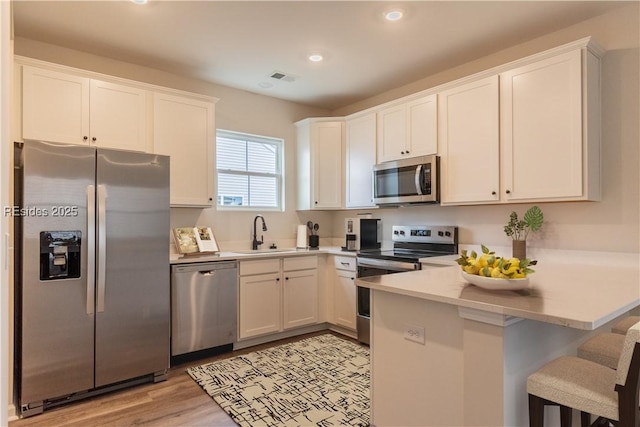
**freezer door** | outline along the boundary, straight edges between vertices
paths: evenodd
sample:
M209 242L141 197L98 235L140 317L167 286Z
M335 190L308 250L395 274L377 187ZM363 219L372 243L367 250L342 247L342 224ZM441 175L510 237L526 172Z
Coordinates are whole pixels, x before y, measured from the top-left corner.
M144 375L163 372L169 368L170 336L170 296L169 237L170 224L169 193L169 158L165 156L110 150L97 150L97 242L96 331L96 387Z
M94 388L94 299L93 278L87 268L91 244L87 226L93 219L86 214L93 211L87 205L95 178L95 150L87 147L49 144L28 140L22 147L18 144L15 153L15 199L24 212L14 212L17 239L16 294L16 347L20 403L23 407L32 403ZM69 262L78 262L79 270L71 271Z

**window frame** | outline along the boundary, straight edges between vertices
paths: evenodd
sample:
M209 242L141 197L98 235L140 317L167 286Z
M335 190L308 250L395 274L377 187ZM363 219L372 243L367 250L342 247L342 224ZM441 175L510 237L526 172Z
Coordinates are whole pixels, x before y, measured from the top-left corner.
M260 211L285 212L285 140L281 138L220 129L216 129L215 166L215 206L217 210L224 211ZM276 147L276 174L255 172L218 169L218 163L217 142L219 137L229 139L233 139L251 142L271 144ZM272 177L276 179L276 193L277 206L273 207L267 206L259 206L219 205L218 200L220 195L218 185L220 172L227 174L243 176Z

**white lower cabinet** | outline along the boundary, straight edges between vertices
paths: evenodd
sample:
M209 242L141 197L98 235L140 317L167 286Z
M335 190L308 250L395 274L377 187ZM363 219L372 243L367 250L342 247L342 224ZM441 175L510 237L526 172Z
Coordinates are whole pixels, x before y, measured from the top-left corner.
M333 289L333 297L330 302L333 307L331 319L331 323L355 331L356 329L356 288L355 284L356 272L356 258L352 257L334 256L334 271L332 283Z
M239 339L245 339L318 323L318 288L317 255L240 261L239 298L240 303L239 312Z
M318 317L318 274L317 269L308 269L306 270L284 272L283 305L283 329L288 329L317 323Z

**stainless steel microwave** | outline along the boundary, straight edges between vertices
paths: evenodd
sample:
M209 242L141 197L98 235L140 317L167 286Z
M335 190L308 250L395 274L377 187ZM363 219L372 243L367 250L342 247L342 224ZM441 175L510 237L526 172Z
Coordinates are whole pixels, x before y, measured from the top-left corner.
M381 205L389 204L393 205L423 203L439 203L439 156L431 155L381 163L374 166L373 171L374 195L374 203Z

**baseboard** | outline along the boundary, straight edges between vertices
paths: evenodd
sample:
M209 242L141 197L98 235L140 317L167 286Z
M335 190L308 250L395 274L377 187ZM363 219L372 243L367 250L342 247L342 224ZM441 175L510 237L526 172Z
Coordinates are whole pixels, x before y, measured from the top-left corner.
M238 350L278 340L292 337L308 333L329 329L329 324L325 323L318 324L309 326L267 335L254 338L251 338L234 343L233 348L234 350Z
M8 421L12 421L20 419L19 418L17 414L15 405L14 404L10 404L8 407Z
M330 324L329 326L329 330L330 330L349 337L355 339L357 339L357 332L337 325Z

